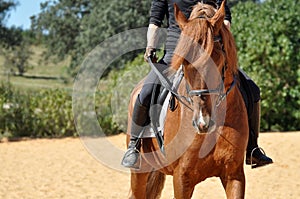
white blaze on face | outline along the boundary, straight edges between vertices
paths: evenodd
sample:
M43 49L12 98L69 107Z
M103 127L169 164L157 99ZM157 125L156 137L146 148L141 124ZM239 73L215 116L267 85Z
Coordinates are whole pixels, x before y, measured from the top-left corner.
M203 114L202 109L200 109L198 122L197 123L201 129L202 128L208 127L209 121L209 116L205 115L207 116L203 116Z
M210 116L205 109L206 107L206 106L203 101L200 101L200 97L198 100L197 97L194 101L194 112L192 124L194 128L199 132L197 133L207 133L211 124L213 124L209 121L211 120Z
M198 124L200 127L201 128L205 127L206 125L206 123L203 116L202 109L202 107L200 110Z

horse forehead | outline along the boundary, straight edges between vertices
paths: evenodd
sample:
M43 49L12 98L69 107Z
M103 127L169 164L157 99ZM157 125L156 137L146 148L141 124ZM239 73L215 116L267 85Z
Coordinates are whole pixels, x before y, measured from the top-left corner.
M189 64L186 66L185 67L184 73L188 74L186 75L191 77L193 78L197 78L198 76L198 79L203 77L204 76L205 76L207 70L206 67L198 65L199 66L194 66L193 64Z

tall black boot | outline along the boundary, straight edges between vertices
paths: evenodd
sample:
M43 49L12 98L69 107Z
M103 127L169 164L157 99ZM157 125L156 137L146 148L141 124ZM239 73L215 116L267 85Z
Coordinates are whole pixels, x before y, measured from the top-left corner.
M128 147L128 148L122 160L121 164L125 167L137 169L139 169L140 165L140 155L139 153L141 145L140 141L140 137L143 132L144 127L148 124L149 120L149 108L141 104L141 103L138 96L134 106L131 125L131 133L130 141Z
M249 121L249 137L247 149L246 154L246 164L251 165L255 167L258 167L273 163L272 159L265 155L262 151L260 147L258 147L258 139L260 127L260 103L259 101L256 103L254 103L252 116Z

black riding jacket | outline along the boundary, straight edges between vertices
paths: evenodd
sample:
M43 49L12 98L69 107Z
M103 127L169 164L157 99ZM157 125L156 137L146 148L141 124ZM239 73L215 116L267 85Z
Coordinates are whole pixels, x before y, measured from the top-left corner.
M181 31L175 19L174 12L174 3L176 3L181 11L182 11L187 18L189 18L192 8L197 2L201 2L211 4L216 7L220 6L223 0L194 0L152 0L150 16L150 19L149 23L161 27L162 24L166 16L168 24L167 23L168 30L165 47L166 53L163 59L165 63L169 64L178 40ZM231 13L229 8L226 4L225 9L226 14L224 19L231 22Z
M201 0L152 0L150 19L150 23L156 25L160 27L162 24L165 17L169 18L168 19L168 27L172 29L178 29L177 22L175 21L174 10L174 2L178 5L180 9L185 15L188 19L193 7L197 2L201 2ZM214 1L210 0L203 0L204 3L214 4L212 5L216 6L220 6L223 0L218 0ZM226 13L225 20L227 20L231 22L231 13L229 8L226 3L225 9Z

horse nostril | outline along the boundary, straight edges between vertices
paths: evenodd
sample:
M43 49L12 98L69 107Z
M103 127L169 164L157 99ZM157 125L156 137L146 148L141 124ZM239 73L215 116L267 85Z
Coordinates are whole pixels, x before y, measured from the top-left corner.
M206 101L207 100L207 96L201 95L200 97L202 101Z
M203 130L207 128L207 124L203 123L200 123L199 125L200 129L202 129Z
M208 124L206 123L201 122L199 123L195 120L193 120L192 124L195 129L197 129L198 132L202 132L206 130L207 130L208 126Z

